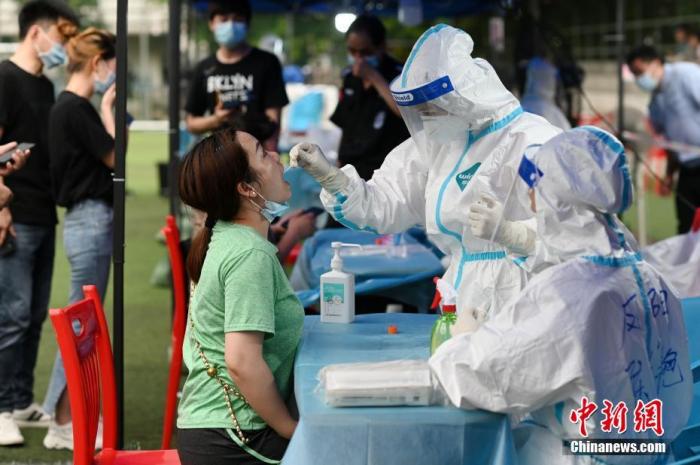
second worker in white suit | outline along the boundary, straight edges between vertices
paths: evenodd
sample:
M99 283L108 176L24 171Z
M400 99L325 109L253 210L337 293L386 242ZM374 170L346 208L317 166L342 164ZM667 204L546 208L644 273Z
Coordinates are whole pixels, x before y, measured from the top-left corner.
M394 149L369 181L362 180L351 164L339 169L331 165L315 144L303 143L291 149L291 162L305 169L323 185L321 199L325 207L336 220L350 228L381 233L401 232L415 225L424 226L430 240L452 259L444 277L458 290L458 312L468 310L483 320L491 309L497 309L524 286L527 274L514 262L515 257L527 255L534 246L535 232L519 221L532 218L526 190L518 186L507 203L506 197L517 176L518 164L526 148L544 143L561 131L540 117L523 112L518 101L504 86L489 63L483 59L471 57L474 41L463 31L441 24L430 28L416 42L401 75L392 83L391 89L411 135L409 139ZM482 239L473 235L468 222L469 206L480 199L484 194L506 205L505 213L513 222L502 223L498 229L498 242L509 244L506 248L494 244L487 232Z

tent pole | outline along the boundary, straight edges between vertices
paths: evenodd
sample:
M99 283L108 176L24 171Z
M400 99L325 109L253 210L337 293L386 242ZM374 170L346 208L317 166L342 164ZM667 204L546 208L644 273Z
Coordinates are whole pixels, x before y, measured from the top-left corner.
M116 53L117 57L116 104L116 124L114 182L113 261L114 266L113 281L113 343L115 372L117 396L117 446L120 450L124 444L124 262L125 234L125 175L126 133L127 77L128 68L127 57L127 45L128 37L127 22L128 0L117 0L117 34Z
M181 19L181 5L179 0L169 0L169 22L168 45L168 70L169 92L169 173L168 177L170 208L170 214L177 217L179 208L177 184L177 172L179 157L180 133L179 135L180 115L180 47Z

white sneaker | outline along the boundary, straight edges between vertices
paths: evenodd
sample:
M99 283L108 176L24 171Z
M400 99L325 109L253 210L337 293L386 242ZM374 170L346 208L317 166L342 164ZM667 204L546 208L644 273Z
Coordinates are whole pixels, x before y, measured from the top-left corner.
M95 443L95 450L101 450L103 447L103 425L102 418L99 419Z
M51 419L51 416L45 412L41 406L36 403L33 403L25 409L15 409L12 414L14 420L19 427L48 427Z
M24 439L10 412L0 413L0 446L7 446L20 445L24 443Z
M50 449L60 449L73 450L73 434L72 423L68 423L64 425L59 425L53 421L51 421L48 428L47 434L43 441L45 448ZM99 420L95 444L95 450L101 450L103 446L103 424L101 419Z
M73 450L73 434L72 423L68 423L64 425L58 425L55 421L51 421L49 425L47 433L43 441L44 447L48 449L58 449Z

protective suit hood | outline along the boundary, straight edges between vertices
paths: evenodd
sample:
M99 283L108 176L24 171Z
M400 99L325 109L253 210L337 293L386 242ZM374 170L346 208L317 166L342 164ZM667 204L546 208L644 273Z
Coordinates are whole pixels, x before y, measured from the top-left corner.
M558 77L558 72L556 68L547 61L539 57L535 57L530 60L527 67L526 83L525 87L524 96L528 96L533 95L549 101L554 102L557 87Z
M391 83L391 90L411 134L421 150L425 150L428 142L449 143L460 134L465 139L467 130L478 131L505 117L519 107L519 102L505 87L490 64L486 60L471 57L474 43L470 35L463 31L440 23L428 29L416 42L400 75ZM426 114L437 118L436 127L452 129L448 132L442 130L434 131L424 126Z
M533 157L538 170L531 175L530 183L534 185L538 234L539 238L536 253L527 260L534 271L544 265L560 263L576 256L622 254L625 248L632 249L637 248L633 237L614 215L624 211L631 205L633 198L632 186L623 146L615 137L599 128L584 126L563 133L553 138L542 146Z

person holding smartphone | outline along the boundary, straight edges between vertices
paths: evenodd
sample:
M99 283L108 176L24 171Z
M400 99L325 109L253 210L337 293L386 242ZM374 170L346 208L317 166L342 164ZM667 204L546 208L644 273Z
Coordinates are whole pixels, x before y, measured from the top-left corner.
M219 47L213 55L200 62L194 69L185 109L187 113L186 121L188 130L195 134L204 134L225 127L231 127L251 133L270 150L277 150L281 110L289 101L285 89L280 62L275 55L252 46L248 43L247 38L252 16L252 10L249 0L211 1L209 8L209 27Z
M18 14L19 42L17 49L9 59L0 63L0 145L12 142L36 144L22 169L3 179L3 183L13 194L12 202L0 211L0 248L9 240L14 242L14 251L0 258L0 446L21 445L24 441L20 426L48 426L49 417L33 400L34 374L41 332L49 304L55 247L56 210L50 186L48 143L48 118L55 99L54 85L43 73L48 69L63 65L66 61L64 43L78 31L78 17L65 3L54 0L34 0L24 3Z
M11 143L0 145L0 173L0 210L6 207L9 203L12 197L12 192L4 183L3 178L13 172L18 170L26 161L26 159L29 154L29 150L19 150L16 141ZM0 245L0 256L3 255L2 251L3 247ZM4 243L3 238L0 238L0 243ZM8 161L2 161L6 156Z
M110 270L112 246L113 192L112 174L115 156L115 122L113 110L116 94L115 88L116 64L115 36L109 32L89 27L67 43L69 79L66 88L58 97L50 116L49 130L51 180L57 204L66 208L63 237L65 250L71 268L70 303L83 299L82 286L95 283L101 298L105 295ZM44 405L44 410L55 415L44 440L45 447L52 449L73 449L72 426L62 360L58 354ZM96 93L102 95L99 113L91 104L90 100Z

